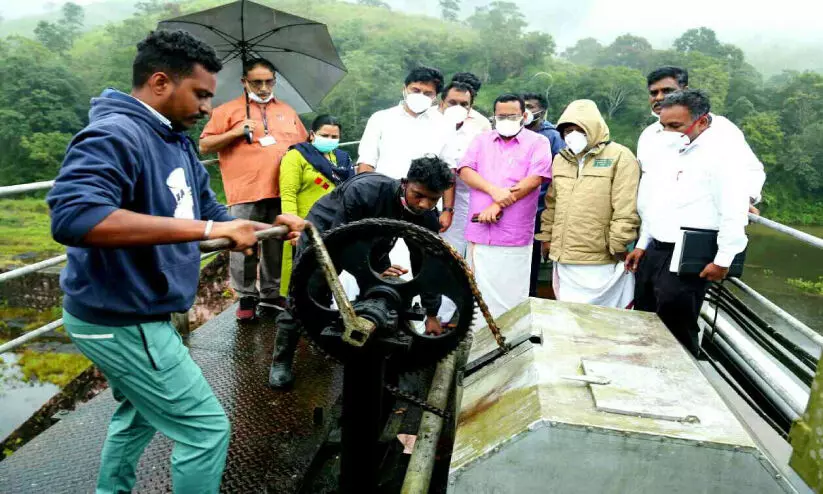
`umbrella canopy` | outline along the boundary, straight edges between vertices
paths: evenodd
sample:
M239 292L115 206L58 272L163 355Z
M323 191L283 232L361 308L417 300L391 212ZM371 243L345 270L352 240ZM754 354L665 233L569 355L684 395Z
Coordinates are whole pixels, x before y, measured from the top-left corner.
M214 100L216 106L239 96L243 61L258 57L268 59L277 69L278 76L275 91L276 97L292 106L299 113L311 112L337 83L345 76L346 70L324 24L280 11L247 0L241 0L221 6L159 22L158 29L180 29L188 32L214 47L225 66L218 76L219 83Z

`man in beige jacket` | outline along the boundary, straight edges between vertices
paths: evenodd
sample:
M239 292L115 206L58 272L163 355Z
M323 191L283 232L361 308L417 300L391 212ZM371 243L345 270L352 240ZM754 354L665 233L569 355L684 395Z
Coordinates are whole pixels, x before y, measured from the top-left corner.
M636 240L638 233L637 195L640 172L637 160L628 148L610 141L608 127L594 102L589 100L576 100L567 107L557 124L557 128L568 146L555 156L553 164L553 179L545 199L546 208L541 217L541 231L535 238L542 242L543 255L554 261L553 285L557 300L585 303L620 308L630 308L633 300L634 279L632 274L626 272L623 265L629 245Z

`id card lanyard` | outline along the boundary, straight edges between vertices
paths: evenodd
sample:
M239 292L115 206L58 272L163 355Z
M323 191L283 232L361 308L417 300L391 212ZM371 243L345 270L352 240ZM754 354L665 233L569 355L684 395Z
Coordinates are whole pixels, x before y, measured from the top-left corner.
M269 134L268 122L267 115L267 102L266 104L260 105L259 106L261 110L264 130L264 133L267 137Z
M266 110L267 104L263 104L265 105L260 105L262 116L264 131L264 136L258 141L262 147L267 147L276 144L275 138L269 132L267 112Z

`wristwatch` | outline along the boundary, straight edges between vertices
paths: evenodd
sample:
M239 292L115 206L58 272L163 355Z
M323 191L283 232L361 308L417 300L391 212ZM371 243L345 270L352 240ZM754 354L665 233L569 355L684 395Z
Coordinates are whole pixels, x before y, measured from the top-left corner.
M447 212L454 213L454 208L452 207L444 207L442 211L443 212Z

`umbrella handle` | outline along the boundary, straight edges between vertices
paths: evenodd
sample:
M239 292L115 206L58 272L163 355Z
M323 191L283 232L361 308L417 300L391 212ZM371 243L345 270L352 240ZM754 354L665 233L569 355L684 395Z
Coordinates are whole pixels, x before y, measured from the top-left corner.
M253 144L253 135L248 125L244 125L244 133L245 139L248 144ZM244 89L246 117L246 118L250 120L250 108L249 97L248 92ZM245 66L246 61L245 58L245 53L243 59L243 65Z

